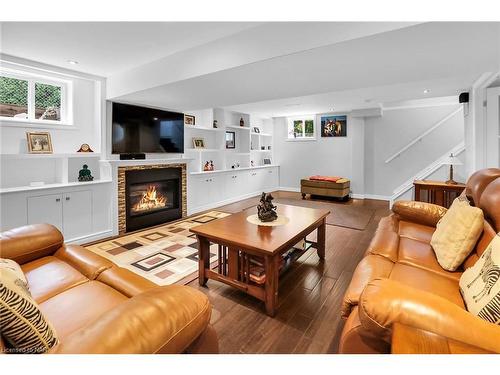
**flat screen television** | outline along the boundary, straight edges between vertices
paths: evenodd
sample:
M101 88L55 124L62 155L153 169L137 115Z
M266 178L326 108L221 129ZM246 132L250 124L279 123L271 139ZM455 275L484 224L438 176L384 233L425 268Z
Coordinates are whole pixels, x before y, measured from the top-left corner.
M112 103L112 154L133 153L184 153L184 117L183 113L179 113L150 108L118 103Z

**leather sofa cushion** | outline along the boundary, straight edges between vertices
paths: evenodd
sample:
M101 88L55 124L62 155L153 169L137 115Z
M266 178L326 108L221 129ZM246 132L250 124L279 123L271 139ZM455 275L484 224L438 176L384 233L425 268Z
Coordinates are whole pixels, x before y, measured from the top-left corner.
M461 307L461 308L465 308L463 300L459 291L458 280L453 280L447 277L439 275L431 271L426 270L407 265L396 263L393 268L389 279L402 283L415 289L431 293L440 296Z
M435 253L430 244L407 238L401 238L399 243L398 262L402 264L410 265L418 268L422 268L436 273L442 276L449 277L455 280L459 279L462 273L457 271L453 272L444 270L438 263Z
M479 208L470 206L467 202L463 201L457 197L447 212L439 222L431 240L431 245L436 253L439 264L445 269L449 271L455 271L465 260L473 250L483 230L484 222L483 211Z
M75 331L98 319L101 315L129 299L114 289L106 285L96 281L89 281L65 291L51 298L40 304L41 309L49 321L51 321L59 335L61 342L69 335Z
M407 238L412 239L426 243L430 243L433 234L436 229L433 227L401 220L399 223L399 236Z
M34 299L39 303L43 302L56 295L78 285L88 282L87 278L74 268L68 264L53 256L48 256L22 265L21 267L27 278L31 293Z

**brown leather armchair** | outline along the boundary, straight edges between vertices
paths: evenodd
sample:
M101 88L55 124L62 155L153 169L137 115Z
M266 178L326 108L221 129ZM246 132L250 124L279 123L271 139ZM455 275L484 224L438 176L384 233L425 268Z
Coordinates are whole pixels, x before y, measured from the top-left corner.
M500 169L491 168L476 172L469 179L464 192L474 205L482 209L485 217L484 230L473 251L456 272L445 271L438 263L430 242L437 223L446 212L446 208L422 202L399 201L394 204L391 215L382 219L364 257L358 265L344 297L341 316L346 319L338 350L342 353L388 353L394 351L393 344L404 342L404 349L398 352L440 352L436 343L445 343L451 352L500 352L500 327L482 320L466 311L459 289L459 279L465 269L474 265L491 240L500 230Z
M111 262L80 246L63 244L63 235L53 226L46 224L38 224L19 228L2 233L0 237L0 253L2 258L12 259L19 263L25 274L33 297L56 330L60 343L50 353L145 353L218 353L218 343L216 334L209 324L211 313L211 305L204 294L190 287L175 285L159 287L127 270L116 266ZM0 341L0 350L4 343Z

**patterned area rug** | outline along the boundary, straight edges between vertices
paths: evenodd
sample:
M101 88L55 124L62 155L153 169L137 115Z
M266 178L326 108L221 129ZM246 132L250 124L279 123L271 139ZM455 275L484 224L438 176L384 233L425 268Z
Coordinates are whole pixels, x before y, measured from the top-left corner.
M195 278L198 271L198 247L196 237L189 229L229 215L229 214L217 211L212 211L194 217L141 231L110 240L87 246L86 248L108 259L114 263L135 273L159 285L167 285L181 282L189 276L195 274ZM217 261L217 245L212 244L210 249L211 255L211 263ZM185 280L186 284L193 279Z

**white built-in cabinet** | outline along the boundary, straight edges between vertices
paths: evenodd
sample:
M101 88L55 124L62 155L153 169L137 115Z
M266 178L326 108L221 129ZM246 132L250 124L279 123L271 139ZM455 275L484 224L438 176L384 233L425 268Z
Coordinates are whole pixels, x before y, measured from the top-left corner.
M54 225L63 233L66 242L76 242L81 243L112 235L111 207L112 183L109 173L99 162L99 154L50 154L44 155L22 154L2 155L0 161L1 167L2 184L0 190L1 213L0 218L0 232L21 226L39 223L46 223ZM78 172L84 164L89 165L95 180L88 182L78 182ZM37 180L37 184L29 183Z
M188 209L189 213L195 213L259 194L264 191L268 192L278 189L279 183L279 167L275 166L262 166L253 168L244 168L226 171L221 171L209 174L203 173L195 173L190 176L188 190Z
M33 224L47 222L53 224L63 233L66 238L80 238L92 233L92 191L88 190L76 191L57 194L48 194L37 196L32 196L27 198L27 224Z

